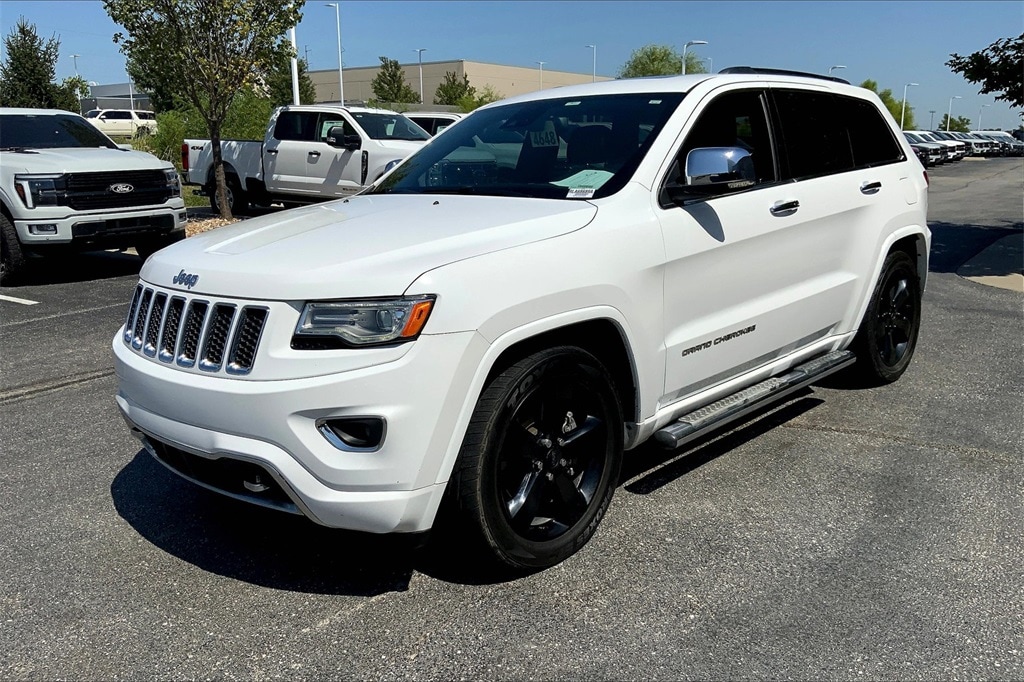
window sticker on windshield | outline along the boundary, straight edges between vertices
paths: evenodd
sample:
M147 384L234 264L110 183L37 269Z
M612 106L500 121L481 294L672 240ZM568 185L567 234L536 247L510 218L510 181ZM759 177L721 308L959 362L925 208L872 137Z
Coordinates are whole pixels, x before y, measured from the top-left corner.
M544 129L540 131L530 131L531 146L535 148L548 147L555 147L559 146L559 137L555 130L552 120L547 120L544 125Z
M580 198L585 199L593 197L596 191L594 188L584 187L572 188L568 190L567 198Z
M570 176L562 180L552 182L549 184L570 188L570 190L589 190L592 194L613 176L611 172L598 169L585 169Z

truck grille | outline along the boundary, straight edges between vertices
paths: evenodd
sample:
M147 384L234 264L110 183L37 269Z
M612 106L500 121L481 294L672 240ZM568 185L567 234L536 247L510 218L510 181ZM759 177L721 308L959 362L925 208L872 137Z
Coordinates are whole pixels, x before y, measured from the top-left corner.
M130 171L87 173L71 173L66 176L66 185L62 203L76 210L85 210L144 206L164 203L173 196L175 189L168 185L164 170L140 170ZM124 193L116 193L110 188L116 185L131 186L132 190Z
M194 368L211 373L225 372L234 375L248 374L253 368L261 336L268 317L268 309L264 307L212 301L161 291L139 284L134 293L125 324L124 343L143 355L184 368Z

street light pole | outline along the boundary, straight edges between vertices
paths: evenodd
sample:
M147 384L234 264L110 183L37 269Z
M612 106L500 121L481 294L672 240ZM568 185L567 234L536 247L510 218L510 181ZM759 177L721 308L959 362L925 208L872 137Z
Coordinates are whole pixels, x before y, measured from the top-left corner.
M596 82L596 62L597 48L596 43L592 45L586 45L585 47L593 50L593 82Z
M422 58L422 52L428 48L419 48L412 50L418 53L419 69L419 87L420 103L423 104L423 81Z
M709 42L702 40L693 40L685 43L683 47L682 58L682 67L681 71L682 75L686 75L686 52L688 47L696 45L707 45Z
M540 88L539 89L543 90L543 66L546 62L542 61L538 61L539 69Z
M934 116L936 112L936 110L928 110L931 115L929 130L933 130L934 128Z
M951 109L953 100L963 98L960 96L952 96L949 101L949 109L947 115L947 123L946 132L950 131L949 130L951 119Z
M338 50L338 55L339 95L339 102L344 106L343 73L342 51L341 42L340 19L340 3L324 3L328 7L333 7L336 11L337 46Z
M990 104L982 104L979 109L979 113L977 127L978 130L984 130L981 124L982 118L982 113L984 108L992 105Z
M904 125L906 105L907 91L908 87L914 86L918 86L918 83L907 83L904 88L903 101L901 115L901 120L900 127L902 131L904 129Z
M79 74L77 66L77 58L81 56L82 55L76 54L72 54L74 55L71 55L74 61L74 68L77 78Z
M713 59L710 57L708 57L701 61L707 61L709 65L708 69L708 73L713 73Z
M832 65L828 70L828 75L831 75L833 70L838 69L843 69L848 68L844 65Z

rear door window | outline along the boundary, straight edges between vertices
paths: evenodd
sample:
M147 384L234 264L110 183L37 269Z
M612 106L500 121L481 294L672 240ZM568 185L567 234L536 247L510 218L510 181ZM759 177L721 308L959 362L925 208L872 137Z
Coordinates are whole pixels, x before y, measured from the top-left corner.
M891 129L879 110L869 102L850 97L836 97L845 114L844 119L849 135L855 166L859 168L869 167L902 161L904 157L902 149L895 139Z
M280 112L274 130L274 138L283 141L314 141L317 137L317 120L318 114L314 112L292 111Z
M815 177L854 169L854 159L849 136L844 122L845 118L833 95L823 92L799 90L773 89L773 97L778 115L782 138L781 145L786 164L785 179L795 179Z

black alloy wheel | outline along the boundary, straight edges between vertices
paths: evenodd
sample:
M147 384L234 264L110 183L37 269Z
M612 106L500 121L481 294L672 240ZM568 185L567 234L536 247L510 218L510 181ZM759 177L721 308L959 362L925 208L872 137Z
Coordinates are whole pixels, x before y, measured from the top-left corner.
M575 347L561 347L539 352L511 366L494 379L481 396L466 436L449 492L457 496L463 522L483 550L500 565L516 569L536 569L555 565L580 549L594 533L609 504L618 481L623 445L623 420L619 403L607 371L595 357Z

